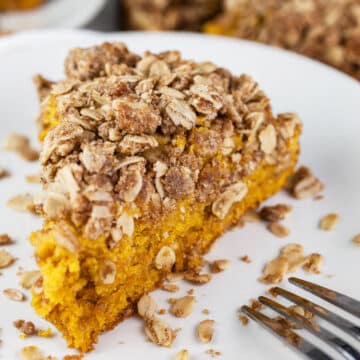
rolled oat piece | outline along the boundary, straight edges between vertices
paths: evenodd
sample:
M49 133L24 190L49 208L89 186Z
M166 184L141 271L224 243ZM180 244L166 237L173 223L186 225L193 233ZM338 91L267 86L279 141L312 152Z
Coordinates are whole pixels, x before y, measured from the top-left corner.
M358 0L272 0L226 0L226 10L215 19L204 25L204 32L232 36L260 42L291 50L305 55L335 67L359 80L360 80L360 4Z
M71 346L84 351L91 350L100 333L111 328L130 315L141 297L161 285L163 280L172 273L199 274L202 257L217 238L238 221L245 211L256 206L283 187L294 170L299 150L300 120L293 114L273 115L269 100L253 79L247 75L236 76L210 62L200 63L182 58L179 52L171 51L155 54L148 52L141 56L133 54L121 43L107 43L92 48L71 50L65 62L66 80L53 84L43 99L40 119L43 144L40 159L42 167L42 192L35 200L35 206L44 218L43 228L30 236L42 277L33 294L33 305L38 313L56 325ZM169 340L160 343L169 346Z

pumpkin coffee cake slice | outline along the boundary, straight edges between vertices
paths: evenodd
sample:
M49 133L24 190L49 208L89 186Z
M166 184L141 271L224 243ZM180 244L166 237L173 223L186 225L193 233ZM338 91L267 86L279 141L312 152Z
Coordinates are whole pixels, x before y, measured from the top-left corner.
M166 275L173 271L199 271L201 259L215 239L236 223L247 209L253 208L283 187L297 162L301 124L294 114L273 115L268 99L253 79L246 75L237 76L209 62L201 63L183 59L178 51L171 51L155 54L147 52L141 57L129 52L122 43L105 44L91 48L71 50L65 62L66 80L53 84L38 77L42 98L42 109L39 122L42 126L43 147L41 154L43 190L36 206L44 218L43 228L30 236L42 276L42 285L34 290L32 303L38 313L56 325L71 346L84 351L91 350L99 335L132 314L140 297L161 285ZM172 337L165 345L171 345Z

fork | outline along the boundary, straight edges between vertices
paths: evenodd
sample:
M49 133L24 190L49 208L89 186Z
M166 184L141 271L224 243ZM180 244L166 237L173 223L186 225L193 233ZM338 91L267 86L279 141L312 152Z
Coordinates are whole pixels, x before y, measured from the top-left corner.
M259 296L259 301L281 315L287 320L291 321L301 328L305 329L330 346L343 356L343 358L350 360L360 360L360 352L345 340L327 329L292 310L267 297ZM282 339L293 348L310 359L319 360L331 360L332 358L319 348L293 331L293 327L287 322L279 322L278 319L271 318L258 311L247 306L242 306L240 310L250 318L257 322L268 330L273 334ZM286 290L278 287L273 287L272 293L283 297L324 319L355 339L360 343L360 327L341 316L315 303ZM324 287L295 277L290 277L289 282L319 297L357 317L360 318L360 301L340 293Z

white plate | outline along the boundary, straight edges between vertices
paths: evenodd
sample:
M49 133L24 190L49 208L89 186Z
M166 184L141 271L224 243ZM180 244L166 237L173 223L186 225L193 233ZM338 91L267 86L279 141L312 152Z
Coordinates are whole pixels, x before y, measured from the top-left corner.
M183 327L171 349L160 348L145 341L141 320L134 318L126 321L101 337L95 351L87 355L85 359L173 359L176 352L183 348L190 349L191 359L209 359L205 352L210 347L223 353L219 359L298 359L293 352L252 322L244 328L237 318L237 309L250 299L262 294L268 288L257 281L264 263L276 255L280 247L290 242L302 243L306 252L320 252L326 260L322 276L307 276L299 270L297 274L360 298L359 265L360 249L350 242L351 237L360 231L359 217L360 211L360 142L359 83L332 69L302 57L283 51L247 42L189 34L155 33L122 33L107 35L88 32L51 32L22 34L0 41L0 137L12 131L30 134L35 145L36 130L34 120L38 112L38 105L31 77L39 72L50 78L59 79L63 76L63 61L68 49L74 46L85 46L107 40L120 40L126 42L131 50L139 52L149 49L156 51L176 48L181 50L185 57L201 60L211 60L230 69L237 74L244 72L253 75L272 100L275 112L297 111L304 122L301 163L309 165L326 184L325 199L321 201L294 201L285 194L277 194L269 203L287 202L294 205L294 213L284 222L291 230L291 235L285 239L274 238L261 224L249 224L245 229L228 232L206 259L228 258L232 263L228 270L218 275L207 285L195 288L197 303L193 315L186 319L176 319L168 315L164 316L173 327ZM27 191L36 192L36 186L24 183L24 175L37 171L39 165L26 163L13 154L0 152L0 164L9 168L13 176L0 182L0 232L7 232L16 238L16 244L8 248L19 258L15 266L4 270L0 280L0 289L16 286L17 267L34 268L32 249L27 240L29 233L40 225L40 220L7 209L3 204L10 196ZM30 338L21 341L11 323L14 319L25 318L45 328L47 323L35 316L29 303L14 303L1 296L0 301L3 346L0 350L3 359L15 359L21 346L32 344L40 346L46 353L60 356L71 352L59 334L53 339ZM216 334L212 345L199 344L195 335L195 325L206 316L200 312L205 308L211 309L210 318L216 320ZM318 230L318 222L321 216L330 212L337 212L342 217L338 227L331 233ZM158 291L153 294L161 307L167 307L166 299L172 294ZM237 259L246 253L253 261L250 265ZM185 284L177 296L184 293L190 287ZM325 275L336 275L332 279Z
M88 23L96 16L106 3L106 0L48 0L41 6L32 10L19 12L13 11L0 14L0 29L13 30L17 31L22 30L45 28L75 28L80 27Z

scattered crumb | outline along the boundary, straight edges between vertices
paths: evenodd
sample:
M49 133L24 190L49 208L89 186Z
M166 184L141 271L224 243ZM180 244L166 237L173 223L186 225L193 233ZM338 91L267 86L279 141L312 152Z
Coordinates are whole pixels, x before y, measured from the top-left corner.
M202 312L203 314L208 315L210 314L210 310L208 309L203 309Z
M22 348L20 352L20 356L21 360L56 360L56 357L50 356L45 356L41 350L38 347L34 346L27 346ZM81 356L80 358L74 358L72 359L65 356L64 359L67 360L81 360Z
M360 233L356 235L352 238L352 242L357 245L360 246Z
M186 296L179 298L172 302L170 309L171 314L177 317L182 317L180 318L188 317L192 312L194 307L195 301L195 297L191 296Z
M291 273L295 271L301 266L308 272L319 274L323 261L323 257L319 254L314 253L304 257L303 249L302 245L298 244L292 244L290 243L282 248L278 257L272 260L265 265L263 272L263 276L259 280L264 283L271 284L278 283L282 281L284 276L288 273Z
M312 172L308 167L303 166L298 169L294 175L290 177L287 187L289 191L295 198L300 199L308 198L316 196L320 192L324 190L324 185Z
M13 264L16 259L8 252L6 250L0 249L0 269L5 268Z
M189 295L193 295L194 293L194 289L192 288L188 290L187 293Z
M240 257L240 261L245 262L243 263L248 263L248 264L252 262L248 255L243 255L245 256Z
M48 338L53 337L53 333L51 329L52 328L47 328L49 329L40 329L37 331L37 335L44 338Z
M184 277L184 273L180 272L173 272L175 273L171 273L167 274L166 279L166 280L170 282L174 282L182 280Z
M201 321L197 327L197 333L199 338L202 343L210 343L213 337L214 331L214 326L215 322L216 321L207 319L202 321Z
M250 305L253 310L260 310L265 307L264 306L264 305L259 302L259 301L255 299L251 299L250 301Z
M206 354L210 355L211 357L220 356L221 354L221 352L219 351L217 351L213 349L210 349L206 351Z
M6 177L10 176L10 173L5 169L0 166L0 179L6 178Z
M314 196L314 200L319 201L324 199L326 197L322 194L319 194Z
M275 287L272 287L267 290L267 291L271 296L276 298L278 295L275 291Z
M137 304L138 315L144 319L148 319L152 318L155 314L157 310L157 305L154 299L150 296L145 294L140 299Z
M11 151L16 153L24 159L28 161L35 161L39 159L39 152L31 147L29 139L25 136L20 134L12 133L5 138L3 145L3 149L7 151Z
M331 214L326 215L320 220L320 224L319 225L321 230L328 231L330 231L334 229L338 223L340 219L338 214L334 213L329 213Z
M41 275L40 271L36 270L32 270L34 271L19 271L17 274L18 278L18 282L20 286L26 289L30 289L31 288L41 279Z
M274 235L280 238L282 238L286 237L290 234L290 230L287 227L280 223L276 222L272 222L267 225L267 229Z
M63 357L63 360L82 360L83 356L84 355L67 355Z
M8 245L13 244L13 240L12 239L8 234L4 233L5 234L0 234L0 246L4 245Z
M33 197L29 194L20 194L10 198L7 202L7 206L12 209L17 211L26 212L35 212L35 208L33 200Z
M151 319L146 319L145 324L145 332L149 340L154 343L161 346L167 347L171 347L173 342L176 337L176 331L172 330L168 324L163 320L155 317L149 318Z
M160 289L161 289L165 291L171 292L175 292L179 291L179 286L175 284L169 284L165 283L161 285Z
M158 313L159 315L163 315L167 313L167 310L163 308L161 309L159 309Z
M39 173L35 174L26 175L25 180L29 183L41 183L41 174Z
M259 222L261 220L259 215L257 211L253 210L248 210L242 217L242 219L246 222Z
M194 284L200 285L208 283L211 279L212 278L211 274L207 274L205 273L201 274L195 271L192 270L185 273L184 274L184 279Z
M244 326L248 325L249 321L249 318L244 315L239 315L239 319L241 322L243 326Z
M225 270L229 267L230 263L230 261L226 259L218 259L220 260L215 260L211 265L211 270L213 273L217 273L221 272Z
M25 335L30 336L35 335L37 334L37 330L35 326L31 321L27 321L20 319L15 321L14 320L13 324L15 327Z
M318 274L320 274L324 259L323 260L323 256L317 253L311 253L306 259L306 261L303 266L303 269L309 273Z
M189 354L188 350L185 349L180 351L176 354L175 360L189 360L190 358L189 359Z
M3 290L3 294L9 299L13 301L17 301L20 302L26 300L26 296L19 290L11 288L8 288Z
M269 206L265 206L260 210L259 214L261 219L265 221L272 222L277 222L284 219L292 210L292 206L285 204L276 204L278 205Z

